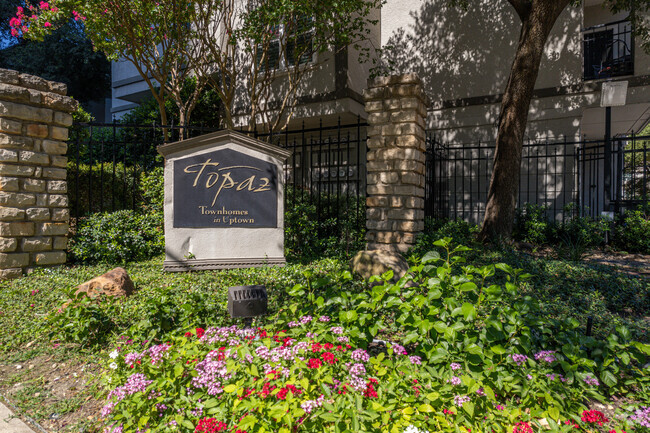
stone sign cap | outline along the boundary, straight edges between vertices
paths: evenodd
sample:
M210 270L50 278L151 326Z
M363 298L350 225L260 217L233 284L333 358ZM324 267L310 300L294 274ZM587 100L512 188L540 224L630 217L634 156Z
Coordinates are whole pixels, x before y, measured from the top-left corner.
M239 132L231 130L223 130L216 132L207 134L177 142L160 145L157 149L159 154L166 158L171 155L181 152L190 150L206 146L218 146L221 144L234 143L256 151L262 152L280 160L284 161L291 155L291 151L282 148L278 146L261 141Z

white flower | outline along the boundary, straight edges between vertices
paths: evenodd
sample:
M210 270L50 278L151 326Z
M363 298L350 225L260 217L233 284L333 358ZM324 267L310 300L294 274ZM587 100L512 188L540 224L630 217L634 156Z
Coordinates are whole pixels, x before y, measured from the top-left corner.
M115 359L117 358L119 354L117 350L112 351L109 355L109 356L111 359Z
M117 369L118 366L117 365L115 362L112 363L108 366L112 369Z
M429 433L428 431L423 429L419 429L416 427L412 425L409 425L404 432L405 433Z

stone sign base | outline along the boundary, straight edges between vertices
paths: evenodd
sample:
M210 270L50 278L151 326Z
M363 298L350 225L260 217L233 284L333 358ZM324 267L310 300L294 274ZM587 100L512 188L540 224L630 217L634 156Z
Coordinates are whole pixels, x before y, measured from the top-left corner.
M181 261L169 260L165 260L163 266L165 271L174 272L178 272L227 269L272 266L285 266L286 262L285 257L279 258L257 258L235 259L190 259Z

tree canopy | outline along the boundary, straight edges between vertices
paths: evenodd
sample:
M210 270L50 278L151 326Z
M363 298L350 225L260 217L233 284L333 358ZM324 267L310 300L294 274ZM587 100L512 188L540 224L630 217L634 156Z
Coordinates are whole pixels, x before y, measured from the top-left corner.
M71 18L84 22L86 33L95 46L113 60L121 58L131 62L148 85L160 108L161 116L165 116L164 101L170 97L178 106L182 125L187 122L203 88L209 83L222 100L225 127L234 128L233 114L245 106L250 130L263 122L270 130L278 130L288 124L304 77L318 67L311 61L314 53L333 51L365 39L376 22L368 17L382 0L297 0L289 2L282 0L261 0L254 2L242 2L238 0L195 0L191 1L163 0L155 2L144 0L52 0L29 5L12 19L12 32L36 40L41 40L63 22ZM190 75L196 80L195 93L188 95L182 92L183 84Z

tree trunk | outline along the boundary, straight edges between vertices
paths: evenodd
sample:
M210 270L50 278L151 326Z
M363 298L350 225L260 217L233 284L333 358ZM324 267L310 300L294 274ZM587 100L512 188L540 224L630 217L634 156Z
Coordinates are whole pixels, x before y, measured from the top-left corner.
M483 241L510 237L513 225L520 178L522 149L529 109L544 50L544 46L552 28L560 13L568 5L568 0L542 0L524 1L510 0L522 21L522 26L515 56L501 104L494 161L484 220L478 238Z

